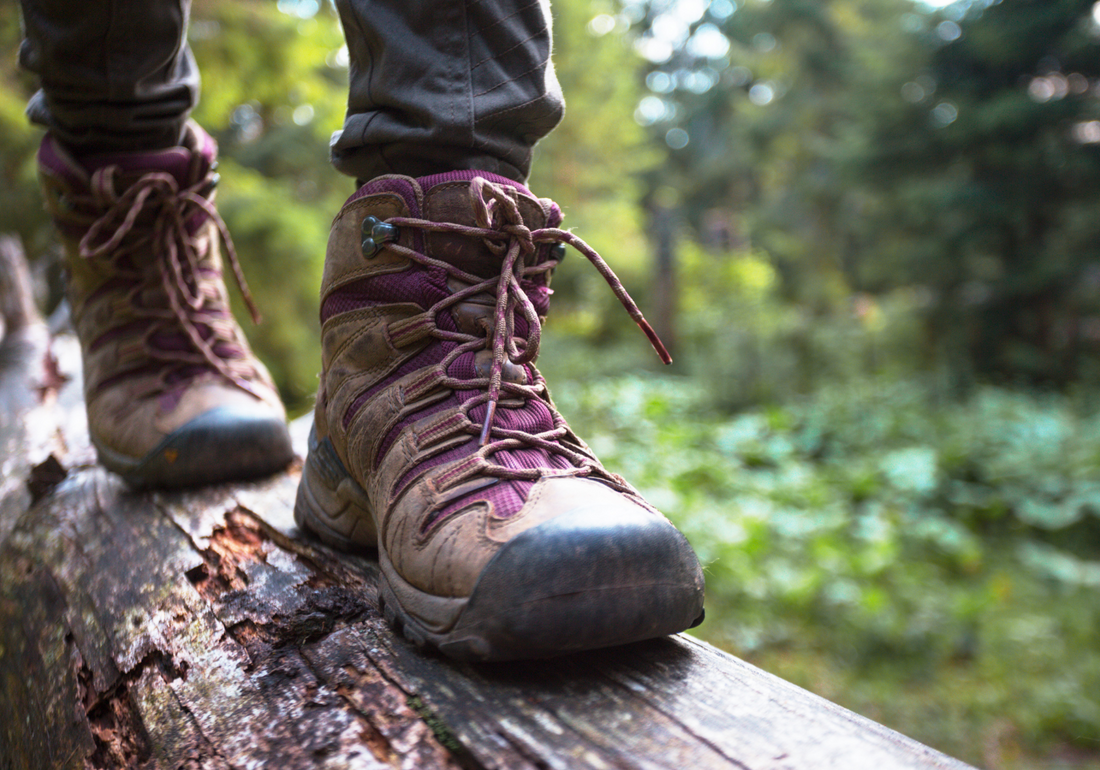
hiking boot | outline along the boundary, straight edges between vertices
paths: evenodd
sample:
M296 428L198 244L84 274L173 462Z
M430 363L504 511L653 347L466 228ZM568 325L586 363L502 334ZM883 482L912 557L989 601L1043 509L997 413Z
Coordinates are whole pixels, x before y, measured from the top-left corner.
M189 124L184 146L161 150L74 158L50 134L44 138L37 159L47 205L64 242L72 318L82 348L85 392L90 435L101 463L136 487L171 487L197 485L267 474L287 465L293 456L282 405L267 371L254 356L231 314L223 278L219 241L226 243L227 257L254 317L255 313L224 225L213 206L215 142L195 124Z
M323 370L310 445L294 512L298 523L339 548L378 547L381 598L385 615L417 644L430 644L453 658L487 660L543 657L656 637L684 630L701 620L704 585L699 562L685 538L620 477L606 470L553 407L545 382L535 367L541 324L548 308L550 275L569 242L595 264L639 323L649 328L606 264L574 235L559 229L561 210L514 181L483 172L457 172L425 178L381 177L363 186L345 205L332 227L321 292Z

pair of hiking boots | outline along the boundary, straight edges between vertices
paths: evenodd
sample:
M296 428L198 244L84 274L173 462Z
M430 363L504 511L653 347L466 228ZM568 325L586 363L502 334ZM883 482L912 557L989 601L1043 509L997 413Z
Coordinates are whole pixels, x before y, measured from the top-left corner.
M294 512L299 525L341 548L377 548L381 569L381 602L386 616L418 644L430 644L453 658L487 660L542 657L661 636L688 628L702 619L703 581L698 560L683 536L620 477L606 470L556 411L535 364L554 271L569 243L593 261L642 328L649 328L608 267L584 243L560 227L561 211L512 180L486 173L460 171L421 179L385 175L367 183L348 200L332 225L321 290L322 370L313 428ZM284 411L268 373L251 351L228 306L222 252L254 313L229 236L214 206L216 145L192 123L181 146L159 151L75 158L48 135L37 156L46 200L66 247L73 321L82 345L89 426L101 463L137 487L180 487L265 475L286 466L293 456Z

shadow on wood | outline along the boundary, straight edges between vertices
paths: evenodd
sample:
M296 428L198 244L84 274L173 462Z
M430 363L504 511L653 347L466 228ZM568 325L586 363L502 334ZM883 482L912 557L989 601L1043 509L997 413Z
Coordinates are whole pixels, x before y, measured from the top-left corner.
M299 465L268 481L170 493L135 493L93 462L80 402L79 357L71 339L49 340L36 316L9 323L0 351L0 398L5 406L0 441L0 770L71 768L282 768L726 768L808 770L823 768L965 768L962 764L693 639L681 636L544 661L500 664L458 664L419 650L393 632L379 615L376 597L377 563L368 555L343 555L299 534L291 517ZM294 431L299 440L309 425L298 423ZM53 359L69 381L61 385Z

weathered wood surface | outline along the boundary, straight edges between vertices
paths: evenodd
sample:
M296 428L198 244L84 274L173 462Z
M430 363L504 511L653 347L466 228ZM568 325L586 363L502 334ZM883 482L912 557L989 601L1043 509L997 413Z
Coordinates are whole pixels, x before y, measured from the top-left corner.
M217 768L740 768L748 770L963 768L967 766L686 636L540 662L462 665L418 650L392 632L378 613L375 590L377 564L368 557L342 554L300 536L291 518L297 468L269 481L179 493L134 493L93 463L81 412L77 355L71 340L55 339L52 349L68 382L62 387L47 354L48 338L34 317L7 318L8 330L0 350L0 601L0 770L71 768L144 768L210 770Z

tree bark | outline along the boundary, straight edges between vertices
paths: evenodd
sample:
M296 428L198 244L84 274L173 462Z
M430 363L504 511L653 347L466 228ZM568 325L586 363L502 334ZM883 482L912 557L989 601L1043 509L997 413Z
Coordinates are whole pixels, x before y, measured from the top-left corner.
M547 661L500 664L458 664L418 649L394 633L379 615L376 596L378 565L371 555L342 554L300 534L293 523L292 508L299 467L266 481L171 493L135 493L94 463L81 408L78 349L70 338L49 339L36 313L9 314L0 352L0 603L0 770L151 768L170 770L341 768L673 768L812 769L965 768L961 763L684 635ZM298 438L309 425L295 423Z

